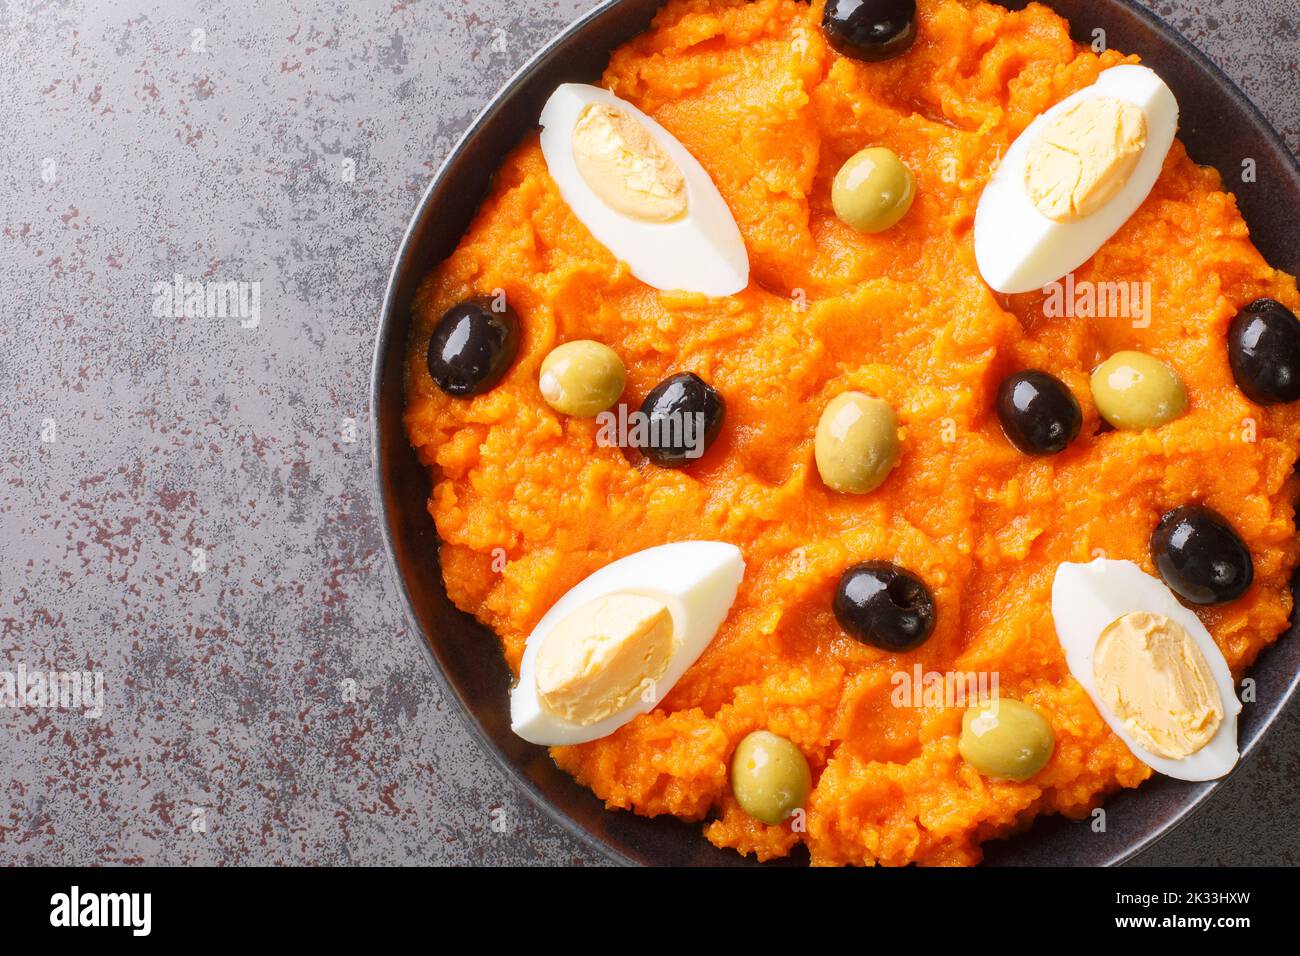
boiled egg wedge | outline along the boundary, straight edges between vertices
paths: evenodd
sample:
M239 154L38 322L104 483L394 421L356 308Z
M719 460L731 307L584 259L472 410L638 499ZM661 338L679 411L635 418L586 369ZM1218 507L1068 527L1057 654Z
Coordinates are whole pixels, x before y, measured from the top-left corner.
M749 259L737 223L707 171L674 136L636 107L603 89L583 84L561 84L552 95L541 113L541 147L549 172L566 203L597 241L628 266L634 277L657 289L689 291L715 297L737 294L748 285Z
M1241 710L1227 662L1196 614L1181 604L1167 586L1129 561L1098 559L1086 564L1063 563L1057 568L1052 589L1052 611L1056 632L1072 675L1087 692L1101 716L1137 758L1164 775L1191 781L1212 780L1227 774L1238 760L1237 717Z
M981 277L998 293L1020 293L1043 288L1085 263L1132 215L1151 192L1175 136L1179 113L1175 96L1157 74L1144 66L1122 65L1101 72L1094 84L1075 93L1037 117L1011 145L981 195L974 222L974 249Z
M740 551L732 545L709 540L666 544L631 554L595 572L571 589L544 615L527 639L517 682L510 695L512 731L527 741L548 746L577 744L605 737L637 716L653 709L708 646L729 612L746 567Z

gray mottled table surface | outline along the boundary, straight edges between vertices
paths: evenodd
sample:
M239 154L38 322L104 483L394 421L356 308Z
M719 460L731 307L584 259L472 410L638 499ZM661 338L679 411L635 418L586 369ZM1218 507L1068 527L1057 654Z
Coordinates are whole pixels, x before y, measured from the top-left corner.
M396 247L421 190L464 127L509 74L591 0L304 0L284 4L145 0L6 3L0 10L0 395L0 668L102 671L105 709L98 720L67 709L0 707L0 863L534 863L599 862L516 792L450 713L405 621L380 545L370 491L367 380L379 302ZM1298 863L1295 780L1300 774L1300 709L1294 706L1260 750L1195 818L1140 859L1150 863ZM1149 4L1237 80L1295 148L1300 144L1295 0L1164 0ZM190 281L259 283L242 317L175 314L163 288L178 274Z

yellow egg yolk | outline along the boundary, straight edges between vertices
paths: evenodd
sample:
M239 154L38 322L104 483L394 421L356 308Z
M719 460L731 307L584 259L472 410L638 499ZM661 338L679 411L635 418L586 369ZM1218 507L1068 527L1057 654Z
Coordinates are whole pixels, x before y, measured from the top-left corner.
M584 108L575 125L572 140L574 160L583 179L602 201L617 211L642 222L664 222L678 218L686 212L687 202L685 178L675 162L654 140L647 129L625 110L602 104L590 104Z
M536 666L537 693L545 709L565 719L586 727L624 709L637 694L653 690L653 683L665 672L676 648L672 618L667 606L653 598L628 593L605 596L581 607L559 622L540 648Z
M1098 96L1084 99L1052 120L1032 146L1025 166L1025 185L1031 200L1042 214L1057 222L1072 222L1094 213L1118 193L1132 173L1147 143L1145 116L1140 108L1117 98Z
M1097 643L1093 664L1099 694L1135 740L1153 753L1169 759L1181 759L1199 751L1213 738L1224 717L1222 698L1203 654L1187 630L1166 616L1144 612L1132 612L1119 618L1104 630Z

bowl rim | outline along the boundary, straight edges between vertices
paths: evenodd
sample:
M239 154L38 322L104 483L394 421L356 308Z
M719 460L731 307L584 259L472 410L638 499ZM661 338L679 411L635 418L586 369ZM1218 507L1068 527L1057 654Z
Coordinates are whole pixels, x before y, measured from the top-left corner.
M518 770L474 716L466 700L444 672L426 636L400 566L393 537L393 515L384 490L384 447L379 413L386 355L394 345L394 314L400 278L413 252L419 227L453 162L507 99L537 71L565 41L628 0L604 0L574 19L538 48L485 103L442 160L413 209L387 277L372 354L370 376L370 449L372 513L378 518L387 568L400 596L405 617L443 695L473 739L513 783L561 829L608 862L632 866L638 862L590 833L555 805L530 777ZM1280 155L1300 174L1300 162L1258 106L1206 55L1163 19L1133 0L1109 0L1127 10L1202 71L1250 118ZM1257 749L1259 744L1300 687L1300 672L1294 670L1267 718L1240 750L1238 761L1225 777L1191 785L1181 810L1099 864L1105 866L1123 865L1199 813L1219 786L1232 778ZM1262 650L1265 654L1280 641L1295 636L1297 601L1290 628ZM1051 9L1053 0L1038 0Z

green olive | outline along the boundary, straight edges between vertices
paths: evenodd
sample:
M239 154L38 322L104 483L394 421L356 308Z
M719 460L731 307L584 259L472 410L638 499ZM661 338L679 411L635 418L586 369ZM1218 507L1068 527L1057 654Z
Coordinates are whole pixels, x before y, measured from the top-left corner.
M811 789L811 773L807 762L801 751L787 739L765 730L749 733L738 745L732 759L730 774L732 790L743 810L751 816L769 825L779 824L804 804Z
M882 147L869 147L853 155L841 167L832 184L832 205L837 216L847 224L862 232L875 233L889 228L898 222L909 210L915 195L914 179L908 167L889 149Z
M966 709L958 749L965 761L985 776L1020 781L1029 779L1044 767L1054 751L1054 732L1046 719L1033 707L1015 699L997 698Z
M1091 377L1091 391L1099 413L1111 425L1120 429L1137 430L1159 426L1180 416L1187 409L1187 395L1183 384L1176 372L1151 356L1137 351L1122 351L1113 355L1095 369Z
M886 401L857 392L846 392L833 399L822 412L815 435L814 450L817 467L824 483L834 491L859 494L872 491L881 484L898 461L900 452L897 418L893 409Z
M577 417L593 417L614 406L625 387L625 368L619 356L607 346L591 340L576 340L562 344L550 352L540 366L539 385L544 399L556 412Z

